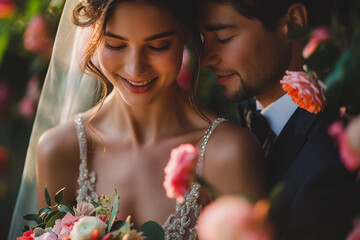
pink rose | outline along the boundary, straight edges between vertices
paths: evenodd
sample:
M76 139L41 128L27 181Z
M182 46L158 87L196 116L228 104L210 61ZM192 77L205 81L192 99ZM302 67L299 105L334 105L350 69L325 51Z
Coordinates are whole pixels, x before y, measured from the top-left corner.
M35 240L58 240L57 236L54 233L46 232L44 233L40 236L35 238Z
M345 166L349 171L353 171L360 167L360 158L350 144L343 125L340 121L337 121L330 125L328 129L328 131L329 135L335 138L336 138L339 149L340 156L342 161Z
M195 177L195 169L199 154L195 147L191 144L182 144L176 148L172 149L169 161L167 165L164 170L165 174L165 179L163 185L166 191L167 197L172 198L176 197L178 202L180 203L184 201L184 197L186 193L189 189Z
M224 239L231 240L245 239L250 240L265 240L272 239L272 234L269 226L266 220L269 208L269 204L267 202L263 201L258 202L255 206L251 203L243 198L236 196L227 195L219 198L210 204L206 206L199 216L197 232L200 240L220 240Z
M53 232L57 235L59 239L61 239L69 236L72 229L74 225L81 217L77 216L73 216L71 213L67 213L62 219L57 219L53 228Z
M307 58L314 53L319 44L329 38L330 38L331 34L329 29L325 27L321 27L316 29L315 29L312 34L310 40L305 47L302 54L305 59Z
M293 101L298 104L299 107L304 109L312 113L317 113L323 110L326 103L325 93L324 95L325 86L322 82L315 77L311 80L305 72L299 71L287 71L283 78L280 82L284 91L289 95L290 95Z
M354 221L353 226L354 224L354 228L351 233L347 236L346 240L359 240L360 238L360 218L356 218Z

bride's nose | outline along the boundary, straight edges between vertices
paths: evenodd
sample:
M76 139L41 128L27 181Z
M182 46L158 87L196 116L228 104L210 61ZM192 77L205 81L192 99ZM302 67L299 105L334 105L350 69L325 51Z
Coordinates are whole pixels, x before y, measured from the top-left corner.
M129 77L135 78L141 76L148 71L149 67L149 64L147 56L140 50L133 50L131 51L130 51L127 57L125 65L125 71Z

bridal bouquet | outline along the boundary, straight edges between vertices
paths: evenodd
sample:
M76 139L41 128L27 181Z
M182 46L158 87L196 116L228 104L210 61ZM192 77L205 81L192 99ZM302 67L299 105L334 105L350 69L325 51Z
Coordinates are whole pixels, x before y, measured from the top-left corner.
M56 193L54 197L54 206L46 188L45 191L45 198L48 206L41 209L38 214L27 214L24 219L37 222L37 226L31 229L27 226L24 227L24 233L22 237L18 237L17 240L133 240L154 239L158 240L164 238L164 233L162 227L156 223L151 221L144 223L138 230L132 229L133 223L132 224L129 215L125 221L116 219L118 211L119 196L117 194L116 189L110 198L102 195L100 200L106 204L82 202L78 202L76 207L72 208L66 205L61 203L63 199L63 195L65 187Z

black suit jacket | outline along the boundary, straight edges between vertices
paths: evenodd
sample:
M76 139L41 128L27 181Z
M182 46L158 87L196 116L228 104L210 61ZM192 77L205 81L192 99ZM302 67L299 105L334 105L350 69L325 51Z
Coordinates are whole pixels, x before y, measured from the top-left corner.
M360 214L360 186L356 179L356 173L352 173L346 170L340 160L338 149L333 138L329 137L327 130L329 125L339 119L338 108L328 108L320 114L312 114L302 109L298 108L289 120L273 145L266 159L269 190L280 183L284 184L281 192L272 205L270 212L270 217L275 226L277 234L276 239L300 240L320 239L333 240L344 240L352 228L353 219Z
M353 219L360 214L360 186L356 179L356 174L346 170L340 160L338 149L335 145L334 139L328 135L327 130L330 124L339 119L338 108L327 108L324 112L317 114L312 114L302 109L298 108L289 120L278 137L266 159L269 188L279 183L284 183L283 189L271 208L270 216L276 226L277 232L277 239L311 239L344 240L351 230Z

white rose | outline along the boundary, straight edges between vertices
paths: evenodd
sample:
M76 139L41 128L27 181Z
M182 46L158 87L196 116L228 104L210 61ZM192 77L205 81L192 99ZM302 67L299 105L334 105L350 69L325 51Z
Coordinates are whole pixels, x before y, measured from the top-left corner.
M92 234L95 229L99 231L99 237L101 237L105 234L105 230L107 226L107 224L103 222L103 221L96 217L90 216L84 216L78 221L74 224L73 228L70 233L70 238L74 240L86 240L90 239Z

